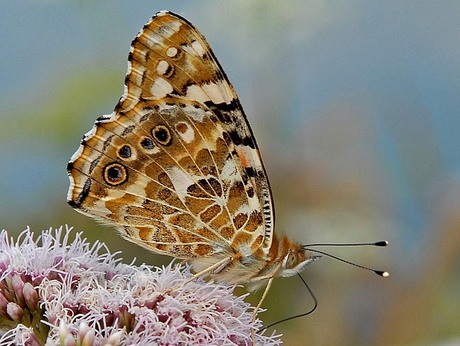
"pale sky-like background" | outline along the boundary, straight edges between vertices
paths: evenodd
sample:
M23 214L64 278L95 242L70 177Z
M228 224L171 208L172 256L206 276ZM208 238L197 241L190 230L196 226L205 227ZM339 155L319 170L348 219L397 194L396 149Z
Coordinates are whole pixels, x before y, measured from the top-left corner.
M35 232L68 223L91 239L105 240L112 251L122 250L126 262L168 263L169 259L157 257L122 240L116 233L74 212L66 203L67 184L66 163L98 116L111 112L122 92L130 41L155 12L166 8L187 18L204 34L237 91L260 146L275 196L277 222L275 231L286 234L302 243L389 240L389 249L330 249L332 253L371 267L390 270L391 278L385 279L326 258L309 266L303 274L320 302L315 314L277 326L287 345L414 345L460 343L460 146L460 3L453 1L281 1L273 0L203 1L26 1L3 1L0 18L0 227L16 235L29 224ZM267 323L308 310L311 299L297 278L278 278L264 306L270 311L259 316Z

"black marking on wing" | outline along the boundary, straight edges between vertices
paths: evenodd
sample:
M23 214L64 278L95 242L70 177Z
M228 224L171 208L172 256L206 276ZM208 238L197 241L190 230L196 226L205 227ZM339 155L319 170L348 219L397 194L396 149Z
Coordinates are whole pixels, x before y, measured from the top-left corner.
M81 205L85 199L88 195L89 194L92 182L91 178L87 179L83 188L81 192L78 196L76 200L68 200L67 202L71 207L76 208L80 208Z

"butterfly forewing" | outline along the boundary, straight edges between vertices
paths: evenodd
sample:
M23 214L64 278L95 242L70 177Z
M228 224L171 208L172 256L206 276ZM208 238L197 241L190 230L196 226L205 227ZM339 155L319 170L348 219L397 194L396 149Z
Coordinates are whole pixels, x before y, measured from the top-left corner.
M69 203L80 211L117 226L127 238L155 251L181 258L192 258L229 250L234 243L242 240L268 249L271 243L273 217L271 197L268 182L255 141L235 93L205 40L186 20L167 12L160 12L149 21L133 41L130 53L124 93L112 114L98 118L95 127L83 138L81 146L71 159L68 170L71 181L68 197Z
M162 13L152 18L142 30L132 43L131 51L128 58L129 64L129 69L126 81L128 91L122 98L120 106L124 109L128 109L136 105L140 98L154 100L162 99L165 95L174 95L183 96L203 103L208 102L216 104L224 103L229 104L236 99L236 95L217 63L208 45L202 36L185 20L166 13Z

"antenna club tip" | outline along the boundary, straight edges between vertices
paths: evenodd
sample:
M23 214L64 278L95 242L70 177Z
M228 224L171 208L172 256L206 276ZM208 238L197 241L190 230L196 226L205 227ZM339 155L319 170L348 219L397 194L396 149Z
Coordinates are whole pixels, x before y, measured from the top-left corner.
M386 241L380 241L375 243L374 245L377 246L383 247L388 246L388 241L384 240Z
M389 277L390 274L386 271L379 271L378 270L374 271L376 274L382 277L385 277L383 278Z

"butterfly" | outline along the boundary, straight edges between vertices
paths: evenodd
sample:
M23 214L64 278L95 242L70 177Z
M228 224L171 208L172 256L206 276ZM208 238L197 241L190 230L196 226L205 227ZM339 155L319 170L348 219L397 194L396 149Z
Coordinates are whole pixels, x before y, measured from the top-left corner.
M72 157L67 167L70 183L67 199L69 204L78 211L115 227L127 239L154 252L189 261L198 275L209 275L230 284L247 284L250 291L266 285L266 294L274 277L295 275L320 256L311 252L299 243L274 233L274 205L269 183L255 138L234 89L205 39L186 19L167 11L162 11L153 16L132 42L128 58L128 67L123 94L111 114L100 116L91 130L85 134L78 149Z

